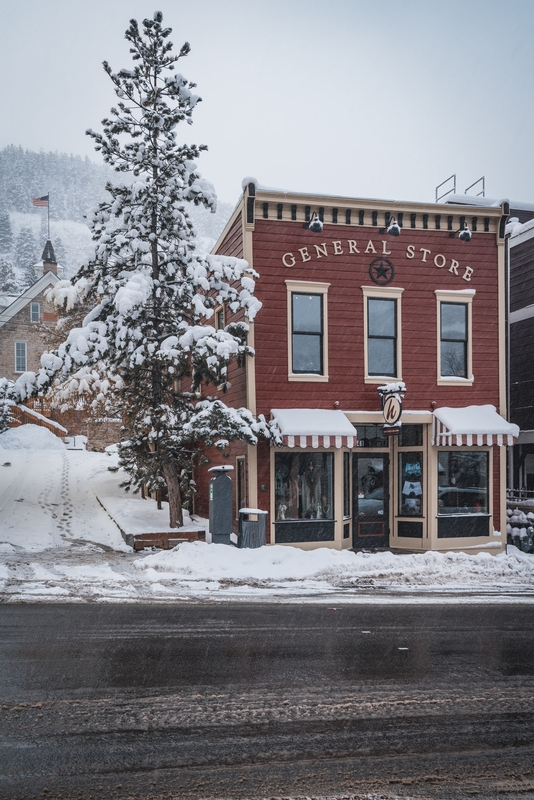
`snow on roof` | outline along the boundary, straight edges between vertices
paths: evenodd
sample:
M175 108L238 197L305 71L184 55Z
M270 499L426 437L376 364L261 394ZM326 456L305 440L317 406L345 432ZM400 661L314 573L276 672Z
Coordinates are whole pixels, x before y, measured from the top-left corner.
M5 308L15 301L19 295L17 294L0 294L0 308Z
M519 201L515 201L504 198L498 199L478 196L474 196L459 194L451 194L446 196L445 204L454 204L474 206L485 207L500 207L504 202L508 202L511 209L534 212L534 204Z
M53 271L47 271L22 293L13 300L10 305L1 311L0 316L0 328L9 321L17 313L46 288L54 285L59 281L59 277Z
M518 221L520 220L516 217L511 217L508 221L506 228L506 233L511 235L511 238L513 238L530 231L534 228L534 218L522 224Z
M355 428L342 411L337 410L309 409L294 408L290 409L272 409L271 413L279 429L282 436L355 436Z
M480 434L511 435L515 437L519 436L519 426L508 422L498 414L495 407L491 405L473 405L459 408L443 407L435 409L434 416L453 434L459 435L464 434Z
M292 189L268 186L261 184L255 177L245 177L242 181L242 189L245 190L250 183L254 184L257 191L288 195L298 195L306 197L315 198L319 196L326 198L339 199L341 195L319 192L311 193ZM358 201L367 201L393 204L400 202L407 205L416 204L412 201L397 201L393 199L363 197L358 197Z

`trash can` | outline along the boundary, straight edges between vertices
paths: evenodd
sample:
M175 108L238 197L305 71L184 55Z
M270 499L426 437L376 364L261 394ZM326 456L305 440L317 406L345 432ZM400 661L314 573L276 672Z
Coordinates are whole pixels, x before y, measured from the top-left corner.
M237 548L258 548L266 544L266 535L268 512L259 509L249 508L240 508L239 513L238 538Z
M233 471L233 467L224 465L210 468L208 472L213 474L209 486L209 530L211 534L212 543L231 544L230 535L232 531L232 480L226 473Z

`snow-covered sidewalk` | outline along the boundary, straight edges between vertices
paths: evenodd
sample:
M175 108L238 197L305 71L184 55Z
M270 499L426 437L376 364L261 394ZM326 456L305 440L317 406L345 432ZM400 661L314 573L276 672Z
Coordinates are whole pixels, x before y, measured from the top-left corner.
M307 553L292 547L272 546L249 551L201 542L185 543L170 551L144 551L135 554L125 543L118 528L98 501L94 490L116 500L115 513L123 515L124 527L139 514L152 515L155 528L166 527L166 510L157 511L153 502L130 497L117 487L122 477L106 471L115 458L109 455L68 450L53 435L19 430L18 440L12 431L0 436L0 602L142 602L250 600L280 602L462 602L534 602L534 557L509 546L508 553L495 556L483 553L468 555L462 553L405 555L340 552L325 548Z

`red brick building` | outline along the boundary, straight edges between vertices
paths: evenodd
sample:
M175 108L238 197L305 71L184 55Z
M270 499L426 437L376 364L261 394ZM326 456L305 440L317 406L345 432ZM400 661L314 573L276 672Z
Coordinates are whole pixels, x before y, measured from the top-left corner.
M235 517L240 506L257 507L269 511L269 541L306 547L394 547L418 551L474 548L498 553L505 545L505 451L517 429L506 422L504 236L508 208L467 207L291 194L262 189L251 180L213 252L245 258L260 275L255 291L263 306L251 328L249 340L257 355L241 368L234 365L225 402L276 419L284 444L276 447L264 440L256 447L233 443L223 455L210 453L212 462L234 465ZM406 387L399 435L384 435L384 418L378 386L403 382ZM206 468L197 474L200 512L208 478ZM219 326L230 322L216 315Z

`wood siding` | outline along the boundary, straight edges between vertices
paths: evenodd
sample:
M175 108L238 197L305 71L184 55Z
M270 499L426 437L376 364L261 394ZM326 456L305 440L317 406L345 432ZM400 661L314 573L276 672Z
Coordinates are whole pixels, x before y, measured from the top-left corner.
M534 352L534 317L514 323L510 326L511 347L510 352L510 421L517 424L523 430L534 430L534 409L533 405L534 393L534 373L532 369L532 359Z
M510 248L510 311L513 312L532 304L534 304L534 238Z
M217 250L217 255L224 255L233 256L239 258L243 258L242 216L237 216L235 220L221 244Z
M395 278L388 286L402 289L402 378L407 386L405 408L430 411L433 402L438 406L456 406L490 403L498 407L498 302L497 247L494 235L475 234L469 243L450 238L447 231L428 231L404 229L398 239L379 233L378 228L325 224L322 234L314 234L297 223L256 219L254 238L254 266L261 276L257 286L257 295L264 305L256 320L256 364L257 412L268 415L274 407L300 407L333 408L336 401L342 410L380 410L376 385L364 384L364 346L362 286L374 286L369 274L369 264L382 253L384 240L387 257L395 265ZM293 382L288 380L287 333L287 294L285 280L329 282L328 303L329 383ZM437 324L436 289L447 290L476 289L472 305L473 327L473 386L437 386ZM284 267L281 257L288 252L296 256L294 267ZM317 258L314 245L327 244L328 257ZM435 254L442 254L448 261L441 270L434 263ZM360 254L349 253L348 239L356 241ZM304 264L298 252L305 247L312 258ZM449 271L452 258L459 262L458 276ZM343 254L334 255L332 241L340 241ZM468 265L473 271L470 282L462 279ZM415 257L410 259L406 256L408 244L414 246ZM377 253L364 253L370 239ZM424 263L421 248L430 250Z

